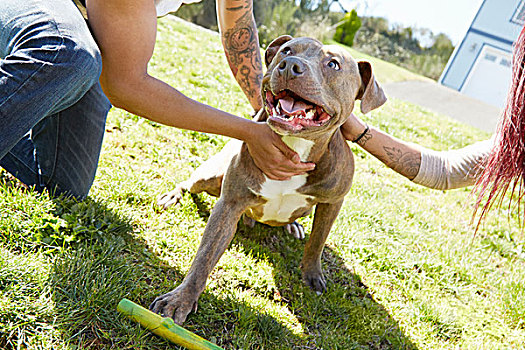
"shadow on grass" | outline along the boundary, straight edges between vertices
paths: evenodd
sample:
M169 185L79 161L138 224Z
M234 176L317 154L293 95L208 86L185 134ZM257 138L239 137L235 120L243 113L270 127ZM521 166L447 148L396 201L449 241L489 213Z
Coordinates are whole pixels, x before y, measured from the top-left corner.
M383 306L373 298L358 276L346 268L343 259L327 247L323 256L324 273L330 282L327 293L319 297L302 285L298 267L304 244L287 237L280 228L272 228L258 224L252 229L240 225L233 243L244 246L248 250L265 249L272 252L269 259L274 268L274 276L281 301L299 321L304 331L301 335L295 334L277 319L234 298L216 296L206 290L200 298L198 313L190 315L184 327L227 349L416 349ZM71 348L96 349L161 349L174 348L171 344L149 333L136 324L117 314L116 305L124 297L146 306L158 295L168 291L180 283L184 276L178 269L166 265L140 240L134 237L130 220L114 212L101 203L89 199L83 203L57 202L56 215L72 225L88 228L89 235L80 237L56 254L49 282L54 303L54 322ZM205 210L200 216L210 213L201 201L198 210Z
M173 344L153 335L117 313L116 306L122 298L128 298L146 307L157 296L175 287L184 277L180 271L169 266L150 251L146 244L135 237L129 220L96 201L88 199L83 202L64 200L55 200L54 216L62 223L56 233L43 238L52 238L51 244L45 243L46 248L56 246L48 252L53 261L48 282L53 302L52 314L46 321L53 324L70 349L173 349ZM240 337L257 349L263 344L270 346L276 337L291 333L274 319L230 298L219 298L209 293L204 293L201 298L201 310L184 326L189 330L220 344L226 348L237 348L236 339ZM10 344L16 344L16 339L11 339ZM267 337L261 340L259 333ZM34 243L37 250L40 244Z
M416 349L415 345L405 336L399 325L388 312L371 294L368 288L357 274L347 268L345 261L331 247L325 246L322 258L323 273L327 282L327 291L319 296L305 286L301 279L301 272L299 266L303 253L305 241L299 241L293 238L281 228L276 228L257 223L253 229L240 225L234 243L245 245L245 250L256 250L258 245L265 247L274 253L267 255L274 268L274 278L282 299L294 313L304 329L309 348L320 349Z

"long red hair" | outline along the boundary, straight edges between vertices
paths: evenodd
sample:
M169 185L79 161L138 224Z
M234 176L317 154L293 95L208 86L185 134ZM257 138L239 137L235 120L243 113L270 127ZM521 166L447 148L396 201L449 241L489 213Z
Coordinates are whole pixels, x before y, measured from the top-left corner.
M481 213L477 223L476 230L494 204L501 205L503 198L509 190L512 197L516 200L518 212L525 193L525 73L524 69L525 59L525 26L514 45L514 51L512 63L512 73L511 84L499 123L497 127L494 142L494 146L491 153L484 163L484 168L473 191L477 192L473 220L481 207ZM486 202L482 205L484 198L486 198ZM512 205L509 204L509 211Z

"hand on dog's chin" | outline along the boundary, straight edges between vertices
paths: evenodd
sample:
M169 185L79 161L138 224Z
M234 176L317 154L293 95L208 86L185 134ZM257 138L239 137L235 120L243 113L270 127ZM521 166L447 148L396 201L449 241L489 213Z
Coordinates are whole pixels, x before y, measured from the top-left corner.
M246 142L248 150L254 161L256 166L269 178L275 180L286 180L295 175L301 175L315 168L315 164L309 163L302 163L297 153L292 150L281 140L280 136L270 129L266 123L257 123L253 130L252 135Z

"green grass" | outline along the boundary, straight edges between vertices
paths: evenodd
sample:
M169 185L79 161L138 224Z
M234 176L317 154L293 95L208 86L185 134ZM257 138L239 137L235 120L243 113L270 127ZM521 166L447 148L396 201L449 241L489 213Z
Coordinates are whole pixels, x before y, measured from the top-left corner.
M252 229L239 225L238 234L210 277L196 314L191 314L184 327L228 349L523 349L525 336L525 266L524 239L513 216L508 223L505 210L495 210L475 237L469 222L473 203L468 189L445 192L426 189L402 178L357 147L353 147L357 165L354 183L330 236L322 258L329 291L319 297L302 285L299 266L304 244L283 234L282 229L257 225ZM160 349L177 348L117 314L115 308L123 296L146 306L159 294L169 291L181 281L189 267L215 199L207 195L185 196L180 206L162 212L153 205L157 196L188 176L194 168L224 145L225 138L160 126L118 110L110 112L100 167L89 200L79 204L26 190L3 173L0 178L0 349ZM230 75L218 36L171 19L162 19L151 72L199 101L247 117L251 109ZM366 120L400 138L437 149L457 148L487 137L484 133L403 101L391 100ZM391 66L378 80L405 74ZM312 217L301 220L307 229L311 227Z

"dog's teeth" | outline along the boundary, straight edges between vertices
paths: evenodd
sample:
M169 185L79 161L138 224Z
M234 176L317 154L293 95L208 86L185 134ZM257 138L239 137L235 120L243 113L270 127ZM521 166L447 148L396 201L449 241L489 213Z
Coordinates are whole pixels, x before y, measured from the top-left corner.
M309 119L313 119L315 114L316 113L312 110L310 110L306 113L306 117Z

